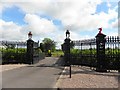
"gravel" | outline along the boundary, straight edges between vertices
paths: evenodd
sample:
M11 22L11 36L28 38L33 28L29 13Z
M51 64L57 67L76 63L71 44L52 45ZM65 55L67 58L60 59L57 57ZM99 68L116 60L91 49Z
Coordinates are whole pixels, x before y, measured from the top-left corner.
M72 78L69 78L69 67L66 67L63 72L59 79L58 80L57 85L56 83L56 87L61 88L118 88L119 84L118 86L118 78L120 74L116 71L113 71L105 73L100 73L90 69L89 67L84 67L72 66Z

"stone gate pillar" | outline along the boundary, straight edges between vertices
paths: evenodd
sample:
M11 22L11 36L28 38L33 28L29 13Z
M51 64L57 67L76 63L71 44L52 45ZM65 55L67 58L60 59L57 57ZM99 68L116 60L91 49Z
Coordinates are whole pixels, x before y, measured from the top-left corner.
M32 38L32 35L30 31L28 35L29 39L27 41L27 62L25 63L32 64L33 64L33 49L34 41L30 38Z
M96 71L101 72L107 72L107 68L106 67L107 63L105 57L105 44L106 40L105 37L107 36L101 33L102 29L100 27L100 30L96 37L96 44L97 50L96 48L97 52L97 66Z
M68 38L67 38L64 40L65 50L64 54L65 58L65 63L66 65L70 65L70 41L72 41Z
M71 42L70 37L70 33L68 29L66 32L66 39L64 41L64 47L65 45L64 49L66 49L64 51L65 63L68 67L69 65L69 69L70 79L71 77L71 60L70 56L71 58L70 53L70 44Z

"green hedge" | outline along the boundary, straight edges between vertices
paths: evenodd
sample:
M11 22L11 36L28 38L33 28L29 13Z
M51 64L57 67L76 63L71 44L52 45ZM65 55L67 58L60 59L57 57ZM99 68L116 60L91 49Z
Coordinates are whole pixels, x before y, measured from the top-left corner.
M94 55L97 54L96 49L82 49L84 50L76 49L72 49L71 48L70 53L74 55L82 54L85 55L83 54L87 55L92 54ZM116 49L106 49L105 52L106 55L112 55L112 54L116 55L120 54L120 50Z
M4 49L0 48L0 50L2 53L2 64L13 63L27 63L28 61L27 60L27 56L26 58L27 54L26 51L27 53L27 49L25 48L20 48L16 49L18 48L12 49L8 48L10 49ZM43 53L42 52L39 48L35 48L34 51L33 57L34 55L33 59L34 58L33 60L40 60L45 58L45 54Z
M96 50L94 49L90 49L92 50L88 49L83 50L77 49L71 49L70 54L71 60L71 64L76 65L83 65L87 66L96 67L97 65L97 57ZM115 70L119 68L120 67L119 63L120 65L120 50L116 49L112 50L114 49L106 49L105 54L106 54L105 59L107 63L107 68L110 69Z
M25 61L26 57L26 49L24 48L19 48L17 49L0 49L2 53L2 62L3 64L8 63L23 63Z
M96 50L95 49L90 51L89 49L84 50L76 49L71 49L70 53L71 51L70 55L71 59L71 63L74 65L83 65L88 66L95 67L97 63L96 62Z

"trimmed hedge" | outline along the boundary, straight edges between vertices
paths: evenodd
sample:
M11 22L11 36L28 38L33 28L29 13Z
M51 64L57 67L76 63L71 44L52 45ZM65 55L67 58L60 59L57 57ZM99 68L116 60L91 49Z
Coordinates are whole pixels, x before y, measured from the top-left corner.
M27 53L27 49L25 48L21 48L15 49L17 48L13 49L8 48L10 49L1 49L0 47L0 51L2 52L2 64L16 63L27 63L28 61L27 60L27 56L26 58L27 54L26 51ZM35 48L34 50L33 59L36 63L36 59L38 61L45 58L45 54L43 53L42 52L39 48Z
M81 49L71 49L70 58L71 58L70 61L71 59L71 64L74 65L81 65L85 66L96 67L97 65L97 57L96 50L94 49L88 50L90 49L79 50ZM113 52L113 49L109 49L109 51L107 48L105 52L106 56L105 54L105 58L107 65L107 69L114 70L118 70L120 67L120 50L118 51L119 50L114 50Z
M19 49L3 49L2 52L2 64L11 63L24 63L24 62L26 58L26 49L22 48L17 48Z

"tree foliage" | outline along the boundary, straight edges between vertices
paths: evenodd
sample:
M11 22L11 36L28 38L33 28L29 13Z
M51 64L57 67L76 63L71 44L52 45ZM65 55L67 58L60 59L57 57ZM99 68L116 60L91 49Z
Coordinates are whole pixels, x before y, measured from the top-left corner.
M41 44L40 42L40 47L43 52L47 52L48 50L55 51L56 43L55 41L50 39L51 38L44 38L44 41L43 39Z

